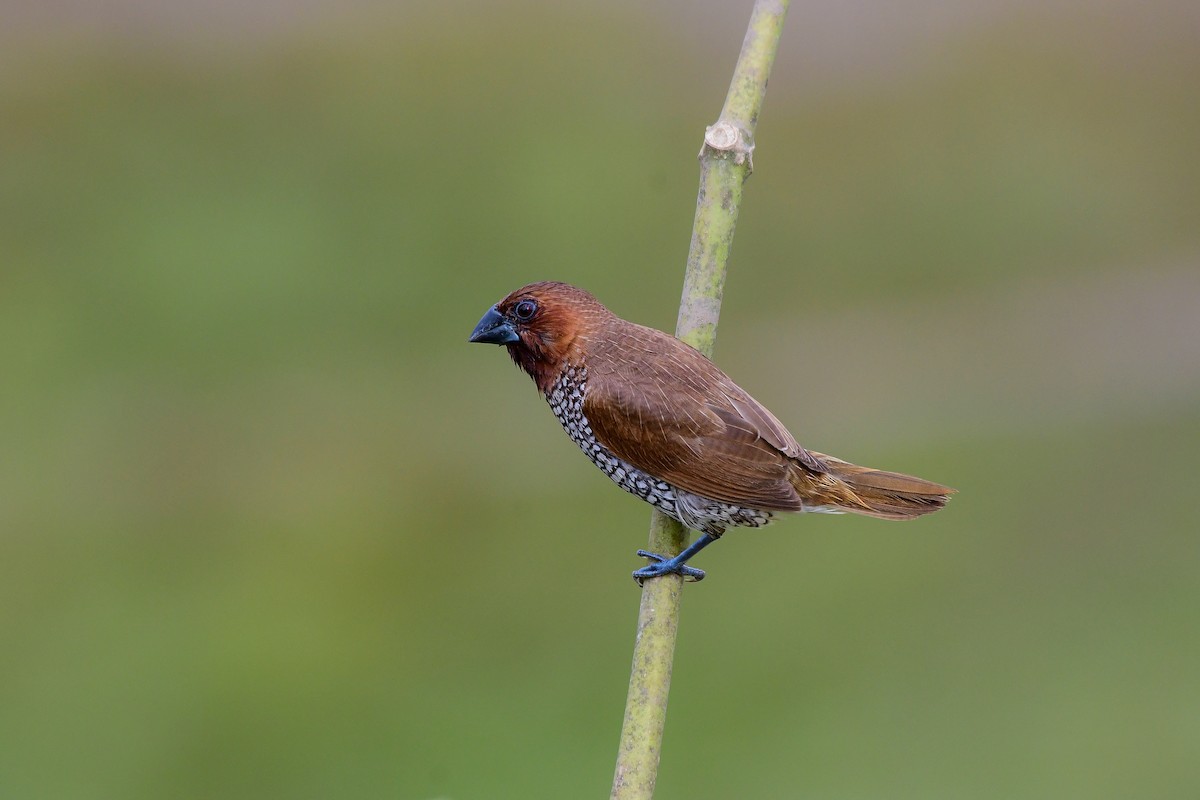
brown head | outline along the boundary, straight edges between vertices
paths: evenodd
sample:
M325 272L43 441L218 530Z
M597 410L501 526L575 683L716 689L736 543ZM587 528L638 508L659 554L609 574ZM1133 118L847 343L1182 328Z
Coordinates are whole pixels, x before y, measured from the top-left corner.
M505 345L514 362L532 377L540 390L547 391L565 366L579 363L589 335L596 327L613 318L612 314L588 292L561 282L546 281L530 284L511 293L485 313L469 338L470 342Z

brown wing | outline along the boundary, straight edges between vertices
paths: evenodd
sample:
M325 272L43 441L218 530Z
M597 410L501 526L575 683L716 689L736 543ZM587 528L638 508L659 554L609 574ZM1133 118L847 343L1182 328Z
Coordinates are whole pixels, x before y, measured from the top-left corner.
M801 447L781 423L698 351L659 331L625 322L588 343L588 381L583 410L597 439L615 455L658 478L702 497L769 510L801 510L801 500L788 477L797 460L815 472L825 472L824 466Z

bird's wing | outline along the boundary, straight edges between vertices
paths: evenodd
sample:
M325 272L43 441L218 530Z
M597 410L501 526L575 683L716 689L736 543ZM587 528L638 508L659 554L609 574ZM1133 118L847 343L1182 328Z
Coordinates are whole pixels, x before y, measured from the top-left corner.
M697 351L659 331L632 325L595 346L598 358L589 358L584 413L597 440L619 458L670 484L706 498L768 510L801 510L801 501L788 476L798 462L814 472L825 472L824 465L802 448L776 418Z

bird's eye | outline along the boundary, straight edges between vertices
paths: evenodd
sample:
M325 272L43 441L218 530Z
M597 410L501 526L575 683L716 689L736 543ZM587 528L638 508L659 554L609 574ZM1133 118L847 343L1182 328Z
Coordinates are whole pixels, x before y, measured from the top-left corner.
M528 321L535 315L538 309L537 302L527 299L519 302L514 309L514 314L519 321Z

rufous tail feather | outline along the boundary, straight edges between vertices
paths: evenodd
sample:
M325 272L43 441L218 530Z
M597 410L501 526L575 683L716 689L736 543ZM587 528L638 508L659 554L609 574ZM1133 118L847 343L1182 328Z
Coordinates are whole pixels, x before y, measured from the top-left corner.
M825 484L819 488L810 484L805 487L797 486L803 499L807 499L805 489L816 489L817 504L837 510L891 520L910 519L939 510L957 490L917 477L855 465L830 456L813 452L814 456L828 468L829 473L813 483Z

